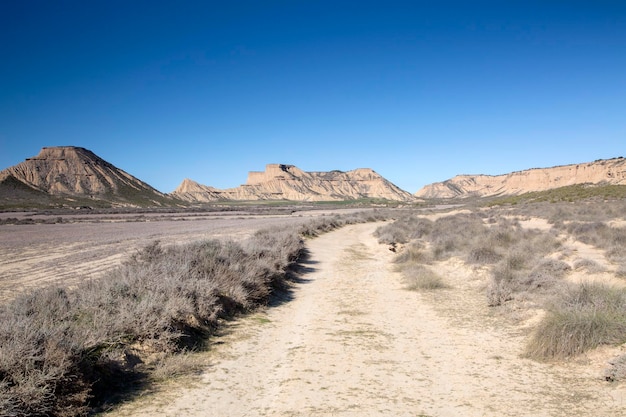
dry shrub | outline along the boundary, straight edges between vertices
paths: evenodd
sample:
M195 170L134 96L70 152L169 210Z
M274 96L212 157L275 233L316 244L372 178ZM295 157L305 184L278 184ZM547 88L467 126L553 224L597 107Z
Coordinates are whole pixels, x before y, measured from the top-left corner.
M475 246L475 242L479 241L485 237L487 232L487 228L484 224L480 216L470 213L463 213L440 218L434 222L433 230L429 237L429 239L433 246L433 253L436 259L446 259L451 256L461 254L469 248Z
M498 306L515 299L517 295L533 293L547 294L558 285L563 277L570 269L569 265L564 262L547 258L559 245L554 235L517 228L515 229L507 229L506 233L496 230L495 233L501 236L508 236L506 240L508 247L507 251L503 258L496 264L491 272L491 279L487 286L487 298L489 306Z
M404 267L402 270L406 284L406 288L409 290L433 290L447 287L444 282L441 276L428 267L421 265L412 264Z
M59 416L75 414L79 415L87 412L86 402L90 388L80 377L82 371L77 365L83 354L84 349L80 337L67 321L71 312L67 293L63 289L51 288L41 290L20 297L0 311L0 392L0 414L8 416L47 415Z
M574 356L594 348L602 344L617 344L626 342L626 290L595 283L584 283L569 288L549 306L547 315L539 325L532 337L526 349L526 356L536 359L544 360Z
M585 259L580 259L574 262L574 269L579 270L583 269L590 273L598 273L605 272L606 268L597 262L591 259L583 258Z
M407 215L401 217L392 223L380 227L375 231L374 236L378 238L379 243L388 244L404 244L413 239L417 239L429 234L432 229L432 222L426 219L411 215Z
M423 245L416 242L412 242L412 243L403 248L401 252L395 257L393 262L399 264L414 263L423 264L427 264L432 262L432 256L428 251L424 249Z
M467 262L475 264L492 264L497 262L502 259L502 255L494 248L489 246L480 246L471 249L467 257Z
M514 290L510 280L504 279L495 279L490 282L487 288L487 296L488 306L493 307L503 305L504 303L513 299L513 294Z
M521 284L525 290L533 290L553 288L572 268L566 263L562 261L548 258L540 261L521 282Z

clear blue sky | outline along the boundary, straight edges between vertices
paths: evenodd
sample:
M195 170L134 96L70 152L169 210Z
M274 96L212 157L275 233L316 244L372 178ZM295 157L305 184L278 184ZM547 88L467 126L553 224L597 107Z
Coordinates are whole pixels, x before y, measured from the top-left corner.
M42 146L74 145L88 148L110 162L164 192L170 192L185 178L223 189L245 183L248 170L263 170L267 163L291 163L307 171L347 170L368 166L409 192L462 173L502 174L517 170L626 156L626 1L587 1L364 1L160 1L116 0L64 1L0 0L0 170L37 154Z

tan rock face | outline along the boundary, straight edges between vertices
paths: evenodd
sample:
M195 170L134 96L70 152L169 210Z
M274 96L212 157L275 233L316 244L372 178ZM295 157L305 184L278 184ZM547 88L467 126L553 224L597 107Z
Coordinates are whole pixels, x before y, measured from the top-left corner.
M185 201L194 202L202 202L215 201L221 199L221 191L212 187L203 185L189 179L185 179L173 193L176 197Z
M172 194L178 198L188 201L207 202L221 199L234 200L268 200L321 201L344 200L363 198L381 198L397 201L410 201L414 199L410 193L402 190L370 169L358 169L346 172L339 171L321 172L306 172L292 165L276 164L268 164L264 172L250 172L246 184L235 188L219 190L195 183L194 193L190 193L188 186L184 181Z
M617 158L580 164L526 170L498 176L476 175L460 175L446 181L431 184L426 186L414 195L423 198L452 198L481 197L501 195L516 195L528 192L541 191L578 184L609 184L626 185L626 158Z
M116 200L120 199L129 201L135 198L147 200L154 198L165 198L164 194L129 174L117 168L85 148L69 146L43 148L37 156L27 159L23 162L2 171L0 176L10 176L35 189L52 195L66 196L90 197L95 199Z

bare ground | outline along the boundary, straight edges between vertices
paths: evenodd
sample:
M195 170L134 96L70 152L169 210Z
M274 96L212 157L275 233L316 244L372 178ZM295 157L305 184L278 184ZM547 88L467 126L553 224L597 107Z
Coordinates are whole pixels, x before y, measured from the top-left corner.
M307 221L314 213L301 216L226 216L222 215L185 217L180 215L164 217L142 216L142 220L136 220L136 216L123 215L102 219L96 216L85 219L72 219L69 215L64 219L67 223L51 224L3 225L0 229L0 302L10 299L21 292L40 287L45 284L54 283L70 287L83 279L96 277L103 272L114 267L135 251L155 240L161 240L165 245L216 238L242 239L261 229L276 225L294 224Z
M438 272L451 288L429 293L418 293L405 290L400 277L390 262L393 254L371 237L376 224L364 224L344 228L307 242L311 256L301 283L295 287L293 300L234 323L229 332L206 354L207 367L201 375L167 382L152 392L107 414L111 417L126 416L438 416L622 416L626 408L626 386L607 382L602 379L606 358L615 353L601 349L567 363L539 363L520 357L529 332L528 328L505 320L488 307L483 292L487 272L479 267L473 269L454 259L438 264Z

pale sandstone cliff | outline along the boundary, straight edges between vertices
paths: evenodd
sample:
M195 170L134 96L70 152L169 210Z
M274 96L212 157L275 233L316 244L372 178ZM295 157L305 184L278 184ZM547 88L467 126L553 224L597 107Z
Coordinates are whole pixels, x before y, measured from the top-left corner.
M611 184L626 185L626 159L620 157L615 159L603 160L587 163L559 166L548 168L538 168L515 172L509 174L493 176L483 175L460 175L446 181L431 184L426 186L414 195L421 198L453 198L482 197L504 195L518 195L528 192L541 191L578 184Z
M411 201L415 198L409 193L399 188L381 176L371 169L358 169L346 172L339 171L321 172L306 172L292 165L276 164L268 164L264 172L249 172L246 184L235 188L220 190L195 183L192 194L189 190L189 185L192 181L186 180L171 194L177 198L188 201L207 202L221 199L228 200L278 200L282 199L296 201L332 201L365 198L378 198L397 201Z
M221 198L221 190L208 186L203 185L189 179L184 179L182 183L177 188L174 193L176 194L177 198L181 199L185 201L196 202L214 201Z

